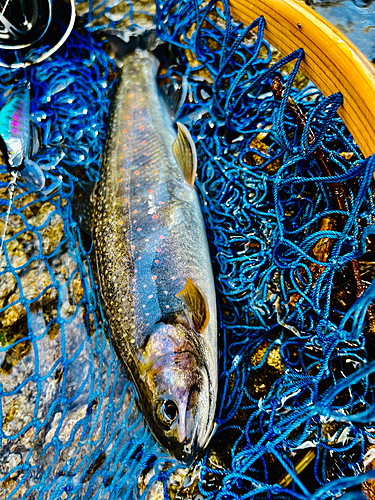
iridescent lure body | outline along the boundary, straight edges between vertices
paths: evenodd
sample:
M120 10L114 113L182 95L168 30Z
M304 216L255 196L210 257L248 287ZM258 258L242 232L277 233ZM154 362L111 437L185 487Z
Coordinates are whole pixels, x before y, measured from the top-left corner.
M187 130L179 123L177 136L166 107L158 92L156 79L157 61L149 52L139 50L125 57L120 80L112 111L102 176L98 187L94 226L94 235L104 308L115 345L135 384L143 412L157 441L179 460L190 463L208 441L213 429L217 392L217 326L214 282L204 224L194 184L196 160L195 147Z
M8 101L0 110L0 148L10 171L22 170L22 177L29 189L38 190L44 189L45 181L45 177L40 167L28 157L30 148L30 93L29 86L26 82L13 92Z

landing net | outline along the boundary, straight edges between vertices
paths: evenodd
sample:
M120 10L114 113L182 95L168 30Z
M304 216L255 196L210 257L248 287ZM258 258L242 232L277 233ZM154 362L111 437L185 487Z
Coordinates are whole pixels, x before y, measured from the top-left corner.
M227 2L158 1L156 6L130 0L119 2L79 2L78 11L83 17L64 46L52 58L35 67L0 72L0 105L6 102L9 90L29 80L32 94L32 158L43 170L48 182L40 194L24 187L22 177L17 178L13 194L12 176L2 166L0 233L2 237L0 264L0 499L155 499L273 499L361 498L361 491L370 490L371 464L373 457L375 312L371 304L375 291L374 248L373 156L365 160L336 112L343 99L338 93L326 98L298 72L303 49L283 58L263 39L265 20L259 17L249 28L231 20ZM72 217L73 195L99 179L110 102L117 76L116 65L107 53L99 34L103 26L141 33L152 21L162 42L160 82L164 86L188 77L189 91L178 118L190 129L198 150L198 189L208 233L218 295L220 322L220 381L217 416L218 430L201 459L188 471L159 449L150 435L135 402L135 394L111 345L108 327L101 306L91 240L81 233ZM304 118L304 127L298 126L298 114Z

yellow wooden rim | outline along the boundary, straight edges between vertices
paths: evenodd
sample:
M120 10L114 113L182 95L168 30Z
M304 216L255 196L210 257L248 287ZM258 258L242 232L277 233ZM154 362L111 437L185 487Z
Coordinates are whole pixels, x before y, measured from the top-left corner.
M375 68L357 47L327 21L300 0L230 0L230 7L232 16L247 25L257 18L263 15L266 21L265 39L285 55L299 48L303 48L305 52L305 58L301 65L301 69L306 75L320 90L326 96L339 91L343 94L343 105L339 108L338 113L355 139L365 157L375 153Z

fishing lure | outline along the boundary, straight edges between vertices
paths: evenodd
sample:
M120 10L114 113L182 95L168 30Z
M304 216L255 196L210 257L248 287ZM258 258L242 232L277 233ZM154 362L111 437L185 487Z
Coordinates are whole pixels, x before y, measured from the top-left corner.
M19 171L29 188L37 190L42 190L45 184L45 177L41 168L33 161L28 156L30 148L30 90L28 84L25 83L19 90L13 93L8 101L0 111L0 148L5 158L7 165L9 171Z

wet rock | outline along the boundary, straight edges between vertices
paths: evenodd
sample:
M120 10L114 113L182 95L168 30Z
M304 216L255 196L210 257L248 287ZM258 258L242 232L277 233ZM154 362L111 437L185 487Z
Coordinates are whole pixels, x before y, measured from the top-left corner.
M315 0L309 0L308 3L313 9L324 17L352 41L371 61L375 61L375 3L371 0L367 1L363 0L354 1L350 0L337 1Z
M9 296L12 292L14 292L16 285L16 280L12 273L7 273L3 274L0 278L0 308L4 307L5 304Z
M25 318L26 318L26 311L23 305L19 302L8 308L1 316L0 319L0 323L2 327L7 327L12 325ZM17 295L12 295L9 302L12 302L18 299Z

